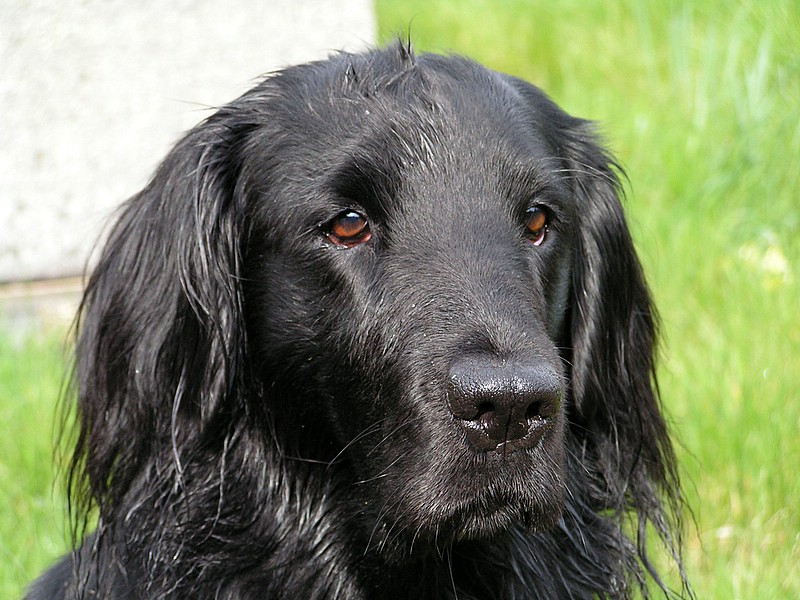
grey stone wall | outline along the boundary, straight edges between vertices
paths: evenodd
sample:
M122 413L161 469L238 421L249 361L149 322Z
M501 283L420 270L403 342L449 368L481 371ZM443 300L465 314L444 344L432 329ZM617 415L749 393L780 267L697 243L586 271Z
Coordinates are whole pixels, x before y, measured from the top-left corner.
M264 73L289 64L320 58L338 49L356 50L374 44L376 34L371 0L65 0L0 0L0 282L72 276L82 273L90 252L117 205L143 187L151 173L180 134L209 114L209 107L220 106L245 91Z

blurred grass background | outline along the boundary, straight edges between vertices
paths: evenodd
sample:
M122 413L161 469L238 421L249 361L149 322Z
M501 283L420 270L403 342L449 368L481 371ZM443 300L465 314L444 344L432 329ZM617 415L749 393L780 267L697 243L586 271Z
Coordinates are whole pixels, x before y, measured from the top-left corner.
M12 600L21 597L23 590L36 574L67 549L69 539L66 514L66 501L62 486L56 483L58 473L55 441L58 437L56 406L69 361L65 343L66 335L64 327L51 326L43 330L26 329L23 335L3 318L7 316L0 313L0 447L0 562L0 598Z
M714 0L647 2L632 0L605 3L582 0L376 0L381 42L410 33L417 51L462 52L494 69L518 75L540 86L570 113L595 120L630 177L627 206L632 228L662 316L663 334L660 379L664 403L672 421L687 492L696 519L687 531L687 569L700 599L800 599L800 242L800 6L796 0L726 1ZM66 548L63 494L53 482L54 405L65 368L62 331L44 331L21 338L0 336L0 497L0 540L0 597L17 598L26 582Z

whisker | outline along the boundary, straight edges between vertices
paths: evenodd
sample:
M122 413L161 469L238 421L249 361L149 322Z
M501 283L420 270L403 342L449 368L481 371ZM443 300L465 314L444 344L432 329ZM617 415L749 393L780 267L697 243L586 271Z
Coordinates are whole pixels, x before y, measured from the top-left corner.
M399 456L388 465L383 468L381 472L377 475L369 478L354 482L353 486L354 485L359 485L367 483L383 478L387 477L390 473L391 468L407 456L411 452L405 452Z
M331 466L336 463L347 450L358 441L366 437L375 431L379 429L381 424L386 421L385 418L372 423L355 436L346 444L340 450L329 462L328 466Z
M403 428L416 422L420 421L422 418L421 416L409 419L402 422L384 436L367 454L367 456L371 456L380 446L389 440L389 439Z

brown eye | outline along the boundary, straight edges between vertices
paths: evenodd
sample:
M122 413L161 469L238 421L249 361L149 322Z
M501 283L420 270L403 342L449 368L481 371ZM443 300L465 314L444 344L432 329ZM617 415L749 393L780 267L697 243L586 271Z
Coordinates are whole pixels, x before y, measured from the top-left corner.
M532 207L526 213L526 223L527 235L530 241L535 245L541 245L545 239L548 227L548 215L545 209L538 207Z
M335 217L328 226L327 236L330 241L336 245L348 248L369 241L371 234L369 224L365 216L355 211L350 210L346 210Z

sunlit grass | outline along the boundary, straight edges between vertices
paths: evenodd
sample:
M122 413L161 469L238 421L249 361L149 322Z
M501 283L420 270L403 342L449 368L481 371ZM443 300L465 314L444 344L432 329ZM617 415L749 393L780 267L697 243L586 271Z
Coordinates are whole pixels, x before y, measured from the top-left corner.
M1 327L0 342L0 469L0 581L0 598L20 598L23 590L35 575L66 550L68 542L63 488L56 483L58 459L54 450L57 433L56 403L65 374L66 356L63 342L65 335L62 331L27 335L23 341L8 334L6 328Z

